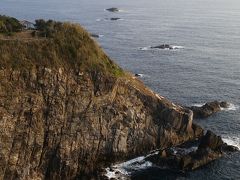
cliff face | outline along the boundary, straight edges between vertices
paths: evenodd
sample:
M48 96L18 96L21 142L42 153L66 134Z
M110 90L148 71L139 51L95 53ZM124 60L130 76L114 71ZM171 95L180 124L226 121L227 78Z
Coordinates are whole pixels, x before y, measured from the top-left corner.
M167 147L178 144L202 135L202 129L192 123L192 112L174 104L151 91L131 75L126 73L119 76L113 71L107 73L101 68L95 67L103 62L99 60L96 64L77 69L76 63L73 68L67 68L61 65L49 67L46 62L42 65L35 61L27 69L15 68L3 65L0 71L0 179L42 179L46 178L57 179L71 179L94 172L107 163L149 152L154 149ZM4 51L7 42L1 41L0 51ZM0 58L3 62L9 62L9 57L14 58L9 55ZM104 53L100 51L101 57L106 57ZM111 66L118 67L109 60ZM27 57L28 51L21 57ZM92 43L93 49L98 45ZM82 44L77 48L81 51ZM83 62L89 60L85 58Z
M189 112L156 95L145 87L142 83L134 79L122 78L105 79L101 74L92 75L83 73L77 75L72 72L67 72L61 69L55 71L45 68L38 68L28 72L24 72L9 70L0 70L1 83L0 94L0 139L1 149L0 147L1 166L0 170L1 178L8 179L19 177L25 179L26 177L33 178L56 177L72 178L83 173L88 173L93 171L100 167L103 163L109 161L118 156L124 157L145 153L153 149L170 146L185 141L194 137L194 130L192 126L192 113Z

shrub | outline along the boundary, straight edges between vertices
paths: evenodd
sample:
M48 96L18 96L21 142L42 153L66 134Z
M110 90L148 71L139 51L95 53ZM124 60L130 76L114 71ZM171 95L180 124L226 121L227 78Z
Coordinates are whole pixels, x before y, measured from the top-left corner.
M20 22L16 19L12 17L4 16L0 15L0 33L8 34L12 34L14 32L18 32L22 30L22 26Z

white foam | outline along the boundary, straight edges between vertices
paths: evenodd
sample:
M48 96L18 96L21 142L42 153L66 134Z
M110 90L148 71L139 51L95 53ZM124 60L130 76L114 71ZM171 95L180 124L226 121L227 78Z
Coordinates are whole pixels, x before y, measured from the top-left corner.
M224 142L228 144L228 145L232 145L233 146L238 147L239 151L240 149L240 137L233 136L229 137L231 136L223 136L222 138Z
M143 77L144 75L145 74L137 73L134 75L137 77Z
M193 146L188 148L183 148L175 147L177 148L172 148L173 152L175 155L179 153L182 154L184 154L185 155L195 151L198 149L198 146Z
M139 50L146 51L151 49L151 46L146 46L148 47L140 47Z
M175 50L180 49L184 49L184 47L182 46L173 46L171 47Z
M192 105L192 106L201 107L206 104L204 103L195 103L193 104Z
M225 108L221 108L221 110L226 111L235 111L240 107L231 103L229 103L229 107Z
M222 111L235 111L240 107L237 105L235 105L231 103L229 103L229 107L225 108L221 108ZM204 103L194 103L196 104L192 104L192 106L201 107L206 104Z
M117 178L121 177L121 179L124 179L132 174L130 173L133 172L145 169L153 166L153 164L151 162L147 161L145 161L145 158L157 153L159 152L155 152L151 154L145 157L146 156L141 156L130 160L116 165L112 166L111 171L110 168L106 168L106 172L108 172L104 175L109 178Z
M99 18L95 20L98 21L98 22L103 20Z

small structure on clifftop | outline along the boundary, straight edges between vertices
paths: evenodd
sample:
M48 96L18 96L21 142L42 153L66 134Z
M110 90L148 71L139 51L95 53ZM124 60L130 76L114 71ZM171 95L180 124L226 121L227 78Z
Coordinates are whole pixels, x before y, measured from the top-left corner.
M23 29L35 29L34 23L24 20L20 21L20 23L23 27Z

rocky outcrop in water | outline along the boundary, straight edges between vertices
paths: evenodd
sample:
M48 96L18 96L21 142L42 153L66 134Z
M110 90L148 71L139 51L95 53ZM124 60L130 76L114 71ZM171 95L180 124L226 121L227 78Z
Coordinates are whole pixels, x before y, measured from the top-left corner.
M100 38L100 35L98 34L91 33L91 35L90 33L91 37L96 38Z
M174 49L173 46L172 46L168 44L164 44L156 46L151 46L152 49Z
M151 162L155 165L160 167L161 168L165 168L177 171L181 171L192 170L196 169L213 161L213 160L217 159L227 152L233 152L238 151L238 148L234 147L235 146L230 146L223 142L220 136L215 135L212 131L207 131L207 133L198 140L192 141L173 148L169 148L162 150L157 153L146 158L145 160Z
M194 118L206 118L212 115L217 112L221 111L221 108L227 108L229 107L229 103L225 102L213 101L214 102L209 102L204 105L200 107L196 106L192 106L188 108L192 110L194 114Z
M121 10L117 9L119 8L114 7L106 9L107 11L112 12L119 12Z
M110 18L111 21L116 21L122 19L120 18L116 17L114 18Z

